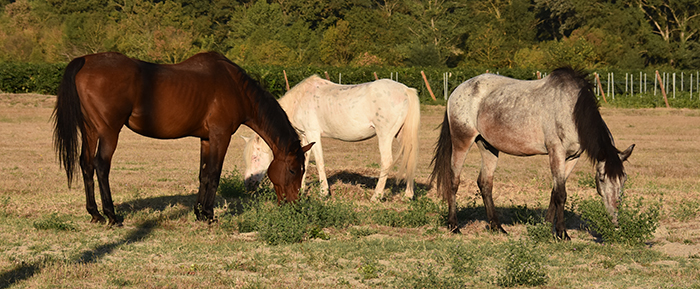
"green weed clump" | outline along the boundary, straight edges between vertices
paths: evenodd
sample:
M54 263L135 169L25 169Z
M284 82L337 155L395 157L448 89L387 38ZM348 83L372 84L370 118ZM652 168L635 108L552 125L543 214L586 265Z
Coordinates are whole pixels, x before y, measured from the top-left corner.
M529 239L537 243L543 243L550 242L555 240L554 236L552 232L552 224L543 220L534 224L530 224L526 225L527 235Z
M246 196L246 190L243 177L240 172L236 168L234 170L221 177L219 184L218 191L221 196L228 198L240 198Z
M528 243L518 242L510 242L507 246L507 255L503 262L502 269L499 273L496 281L499 286L509 287L520 286L540 286L545 284L548 279L543 264L544 256L536 251L535 247Z
M617 243L631 245L641 245L652 237L653 233L657 228L660 215L660 203L652 203L645 207L642 198L638 198L635 202L631 204L623 197L618 212L618 221L619 227L615 227L605 209L604 205L600 199L595 199L583 200L579 205L579 209L582 217L587 223L590 229L600 234L604 242Z
M687 221L693 219L697 216L700 211L700 201L687 200L681 202L676 205L670 215L675 219L679 221Z
M40 220L34 222L33 227L39 230L46 230L67 231L76 231L77 229L73 223L67 220L67 218L59 216L57 213L53 213L47 216L46 216Z
M278 205L273 190L264 186L256 192L255 199L244 206L244 212L238 218L238 232L248 232L257 231L260 239L271 245L297 243L307 239L319 238L324 239L330 238L322 229L327 228L344 228L353 224L357 223L358 218L353 206L349 203L333 200L322 200L318 198L304 195L295 203Z

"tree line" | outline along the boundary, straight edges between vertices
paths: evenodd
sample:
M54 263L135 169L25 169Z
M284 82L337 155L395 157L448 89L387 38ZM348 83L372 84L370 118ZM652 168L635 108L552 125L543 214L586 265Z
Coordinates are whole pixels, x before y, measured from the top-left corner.
M615 67L625 69L660 68L687 69L697 68L700 63L700 49L698 42L700 23L700 0L459 0L194 0L0 0L0 62L64 63L77 56L104 51L119 51L129 56L158 63L177 63L200 51L213 50L221 52L235 62L251 65L362 67L367 66L400 66L547 69L564 63L587 69Z

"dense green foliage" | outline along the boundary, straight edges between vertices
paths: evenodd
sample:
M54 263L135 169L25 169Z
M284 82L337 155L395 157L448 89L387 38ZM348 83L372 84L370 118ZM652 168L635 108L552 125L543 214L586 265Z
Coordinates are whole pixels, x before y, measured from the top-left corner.
M619 207L618 214L618 228L613 224L603 205L601 200L595 199L583 200L579 206L582 219L586 220L589 228L598 233L602 238L604 242L628 244L629 245L642 245L651 238L658 226L660 215L660 204L656 203L650 204L643 204L642 198L638 199L633 203L629 200L623 198Z
M521 0L447 0L429 1L407 0L208 0L201 1L184 0L5 0L0 3L0 61L37 62L55 63L67 61L76 56L103 51L118 51L137 58L162 63L175 63L203 50L220 51L236 62L250 65L321 66L410 66L475 67L481 70L508 68L546 69L565 63L589 69L608 67L637 69L650 66L683 69L697 67L700 54L698 43L700 23L700 7L697 0L625 0L621 1Z

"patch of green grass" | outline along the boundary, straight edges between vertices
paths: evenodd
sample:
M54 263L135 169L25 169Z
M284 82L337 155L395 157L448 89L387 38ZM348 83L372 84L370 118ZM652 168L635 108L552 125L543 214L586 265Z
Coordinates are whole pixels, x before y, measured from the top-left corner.
M613 224L600 199L596 199L582 200L579 205L580 214L590 228L601 235L604 242L627 244L628 245L641 245L652 237L653 233L658 226L660 211L660 203L654 203L645 205L642 198L638 198L634 203L630 203L626 198L622 198L618 213L618 228Z
M362 263L357 270L362 280L374 279L379 277L380 267L380 265L374 260L369 259L365 258L365 259Z
M498 285L506 287L523 286L540 286L546 284L548 279L545 269L543 265L544 256L534 248L533 244L525 242L509 242L506 249L507 253L496 281Z
M696 200L684 200L675 205L671 212L671 216L675 219L679 221L687 221L693 219L697 216L700 211L700 201Z
M449 246L446 251L447 251L448 259L452 272L456 275L460 276L464 275L469 276L476 274L476 270L478 263L478 257L479 253L474 251L474 249L465 244L458 244L455 246Z
M348 231L352 236L357 238L362 237L369 236L378 233L379 231L378 229L369 227L350 227Z
M433 225L437 226L444 223L444 211L440 205L427 197L423 197L411 202L406 210L400 211L389 209L379 209L371 211L370 218L376 224L394 227L410 227L414 228L432 224Z
M45 216L41 219L33 223L33 227L39 230L45 230L68 231L76 231L77 229L75 225L71 222L66 219L68 218L64 216L60 216L56 213L52 213L51 215Z
M595 176L591 173L585 173L580 171L575 174L578 176L577 182L579 187L584 188L596 188Z
M452 275L440 274L439 269L431 264L425 265L420 263L416 265L416 273L408 276L404 282L396 287L403 288L465 288L464 282L458 276L460 275Z

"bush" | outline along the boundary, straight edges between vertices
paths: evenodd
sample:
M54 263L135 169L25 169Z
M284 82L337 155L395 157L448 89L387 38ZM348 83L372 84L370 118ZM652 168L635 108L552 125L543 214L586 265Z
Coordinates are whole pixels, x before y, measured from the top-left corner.
M27 93L56 94L65 68L66 64L39 64L17 63L0 63L0 91L10 93Z
M533 241L537 243L550 242L555 240L554 235L552 232L552 224L543 220L541 222L533 224L526 225L527 233L528 237Z
M240 198L246 196L246 190L243 178L238 170L234 169L233 171L229 172L221 177L218 189L218 193L222 196L228 198Z
M622 198L620 207L618 211L618 228L613 224L601 200L595 199L583 200L579 205L579 209L582 217L587 223L590 229L600 234L604 242L628 244L629 245L642 245L646 241L652 237L654 232L658 226L660 211L660 203L655 203L651 204L644 208L643 199L639 198L631 205L626 198Z
M323 201L317 198L304 195L295 203L277 205L277 201L273 190L266 186L262 186L256 193L253 200L244 206L244 212L238 218L238 229L240 233L258 231L259 238L270 245L297 243L307 239L319 238L324 239L330 239L323 231L324 228L344 228L357 222L357 215L352 204L334 200Z

